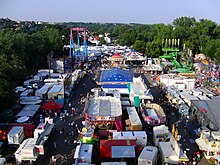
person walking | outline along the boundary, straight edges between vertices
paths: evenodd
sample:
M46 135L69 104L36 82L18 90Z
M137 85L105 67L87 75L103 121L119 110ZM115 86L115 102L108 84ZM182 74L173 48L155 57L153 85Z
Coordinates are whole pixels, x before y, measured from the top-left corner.
M57 148L57 144L54 140L54 148L56 149Z

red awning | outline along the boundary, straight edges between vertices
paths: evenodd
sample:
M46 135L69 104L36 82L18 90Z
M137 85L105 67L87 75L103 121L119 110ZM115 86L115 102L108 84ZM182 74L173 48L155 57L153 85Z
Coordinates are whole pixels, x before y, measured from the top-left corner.
M51 98L49 102L45 103L44 102L41 106L42 109L47 110L57 110L62 108L63 106L63 104L57 103Z

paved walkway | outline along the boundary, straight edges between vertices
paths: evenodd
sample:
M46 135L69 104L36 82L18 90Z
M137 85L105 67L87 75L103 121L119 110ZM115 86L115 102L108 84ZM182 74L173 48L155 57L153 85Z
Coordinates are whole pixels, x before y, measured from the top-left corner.
M70 98L69 102L71 102L71 107L68 106L70 105L65 105L64 109L66 109L70 115L72 112L72 107L73 107L79 110L77 110L77 114L73 117L70 116L61 121L59 117L55 119L56 123L56 131L55 129L48 140L45 145L45 155L40 157L40 158L37 163L38 164L43 165L47 165L52 163L51 160L52 156L56 156L60 158L57 160L57 164L64 164L68 165L74 163L73 157L74 155L77 144L74 143L74 140L76 140L77 136L75 132L76 131L75 127L71 127L70 128L69 123L74 122L77 124L79 129L82 129L82 123L80 122L84 120L84 115L80 113L84 110L84 106L77 103L80 98L81 94L85 95L90 92L92 88L96 87L96 86L95 82L91 79L90 75L86 74L79 84L75 86L75 88ZM67 158L66 160L61 161L61 156L63 156ZM60 135L60 129L64 129L64 133ZM70 133L74 133L75 134L70 136L67 134L72 134Z

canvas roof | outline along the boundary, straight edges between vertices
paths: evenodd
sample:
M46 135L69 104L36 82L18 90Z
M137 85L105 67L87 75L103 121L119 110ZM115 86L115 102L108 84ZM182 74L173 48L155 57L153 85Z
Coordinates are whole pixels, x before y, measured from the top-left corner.
M61 109L63 106L63 104L57 103L51 98L49 102L45 103L44 102L41 106L42 109L48 110L52 110Z
M131 71L129 70L127 70L119 68L114 68L112 69L108 69L102 70L100 78L100 82L116 82L120 83L124 82L128 83L126 82L132 82L133 80L133 75Z
M102 116L106 116L115 117L120 116L122 115L122 111L121 102L119 98L116 98L108 96L100 96L96 98L91 98L89 101L87 112L90 117Z

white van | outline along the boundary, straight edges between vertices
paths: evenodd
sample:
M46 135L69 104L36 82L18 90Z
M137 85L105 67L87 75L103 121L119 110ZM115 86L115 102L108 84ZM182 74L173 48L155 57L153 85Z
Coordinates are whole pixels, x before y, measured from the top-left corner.
M157 163L157 155L158 151L157 147L149 146L145 146L147 147L144 147L138 159L138 165L156 165Z

